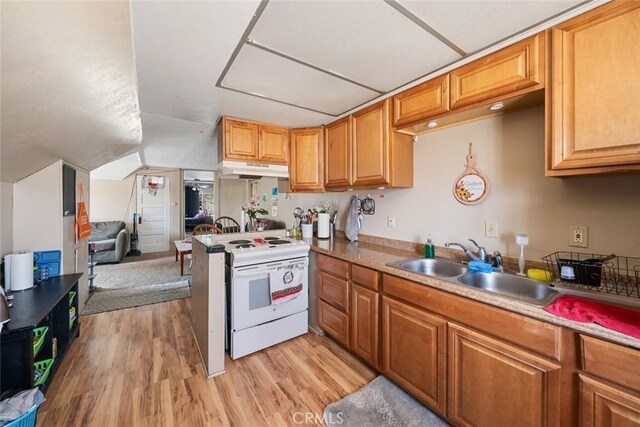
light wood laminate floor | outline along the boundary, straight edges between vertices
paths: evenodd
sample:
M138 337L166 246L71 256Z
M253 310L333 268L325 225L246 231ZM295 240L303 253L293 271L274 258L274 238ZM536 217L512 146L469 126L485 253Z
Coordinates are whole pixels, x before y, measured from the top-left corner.
M306 425L295 423L302 420L300 413L322 414L325 406L357 390L375 377L375 373L332 341L311 333L235 361L227 357L225 374L206 380L190 325L190 299L183 299L158 304L81 317L81 335L72 345L46 394L47 401L41 406L38 415L38 426L216 426L220 425L255 426Z

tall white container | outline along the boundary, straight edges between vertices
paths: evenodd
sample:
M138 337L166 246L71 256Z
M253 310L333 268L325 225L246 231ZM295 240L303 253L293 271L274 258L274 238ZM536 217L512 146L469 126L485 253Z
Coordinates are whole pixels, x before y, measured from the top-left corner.
M318 213L318 220L317 237L323 239L330 238L330 213Z
M33 253L29 252L27 253L23 253L7 255L5 258L6 263L8 288L12 291L18 291L31 288L34 284L33 277Z

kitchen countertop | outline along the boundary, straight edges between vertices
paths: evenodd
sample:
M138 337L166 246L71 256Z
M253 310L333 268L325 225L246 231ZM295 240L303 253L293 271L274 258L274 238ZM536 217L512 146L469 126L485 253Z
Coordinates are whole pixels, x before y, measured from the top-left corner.
M410 272L386 265L386 264L406 259L420 257L414 252L368 243L360 242L354 243L342 238L336 238L332 240L315 239L304 239L310 243L313 251L338 258L431 287L477 301L550 323L568 328L620 344L640 349L640 340L603 327L599 325L576 322L552 315L539 307L498 295L481 291L472 287Z

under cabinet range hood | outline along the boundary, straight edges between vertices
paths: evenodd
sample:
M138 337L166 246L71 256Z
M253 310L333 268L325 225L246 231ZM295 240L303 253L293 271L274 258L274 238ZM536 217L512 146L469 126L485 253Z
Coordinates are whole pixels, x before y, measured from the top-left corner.
M265 177L288 178L288 166L284 165L266 164L247 162L224 160L218 164L218 173L221 178L238 178L257 179Z

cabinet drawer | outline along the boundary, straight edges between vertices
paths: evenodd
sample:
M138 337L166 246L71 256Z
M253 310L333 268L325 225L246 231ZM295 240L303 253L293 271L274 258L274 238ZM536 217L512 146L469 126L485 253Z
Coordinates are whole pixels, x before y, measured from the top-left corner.
M337 277L347 280L349 279L349 266L348 262L344 261L331 257L322 254L318 254L318 260L319 270L327 272Z
M405 125L416 121L425 120L433 116L449 111L449 95L448 91L449 81L449 75L447 75L428 81L394 96L393 101L394 102L393 123L396 127Z
M488 101L493 98L508 95L510 96L523 89L536 86L544 82L544 33L540 33L488 56L470 63L451 72L450 109L463 107L475 103Z
M640 390L640 350L635 350L590 337L582 335L580 336L581 346L581 368L585 371L594 375L628 387L635 390Z
M320 299L318 307L319 309L319 326L329 335L344 345L348 345L349 341L349 316L333 307Z
M356 284L377 291L379 288L379 274L377 271L364 267L358 265L352 264L351 267L351 281Z
M383 278L383 293L392 296L428 310L452 320L472 326L477 329L544 355L559 360L560 356L560 342L561 328L541 321L507 311L434 289L430 287L393 276L384 273Z
M346 281L324 272L320 272L319 289L319 297L326 302L341 310L345 313L349 313L349 282Z

